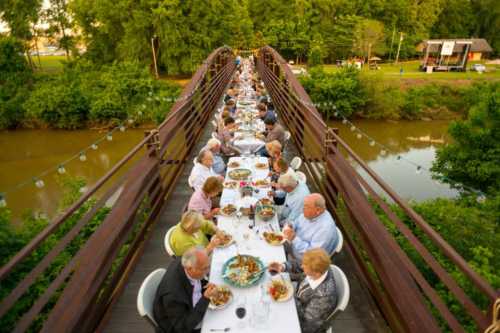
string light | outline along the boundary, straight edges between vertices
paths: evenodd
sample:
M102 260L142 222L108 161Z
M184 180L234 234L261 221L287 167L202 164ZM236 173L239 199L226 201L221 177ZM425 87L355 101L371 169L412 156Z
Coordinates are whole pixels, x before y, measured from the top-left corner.
M7 206L7 202L3 193L1 194L0 195L0 208L6 207Z
M126 129L125 126L121 125L119 128L119 129L121 132L125 132Z
M375 141L374 140L370 140L369 145L371 146L375 146Z
M486 197L485 195L481 193L481 194L478 195L476 199L477 202L482 204L483 203L486 201Z
M63 174L67 171L66 170L63 165L60 165L57 170L57 171L59 174Z
M128 123L131 124L135 121L132 119L128 119Z
M111 133L107 134L106 138L108 141L112 141L113 139L113 137Z
M141 116L142 116L143 112L142 114L142 111L138 111L138 115Z
M350 128L351 131L355 131L356 128L353 124Z
M343 124L347 124L348 120L347 122L347 119L343 119L342 122Z
M380 152L381 155L384 156L388 153L387 152L385 149L382 149Z
M357 139L361 139L362 138L362 134L360 133L359 133L356 135Z
M35 185L38 188L43 188L45 185L44 181L41 179L39 179L35 177L34 179Z
M93 150L97 150L98 149L98 145L94 143L94 144L91 145L91 147Z
M79 157L80 161L84 162L88 159L87 158L84 152L80 153Z

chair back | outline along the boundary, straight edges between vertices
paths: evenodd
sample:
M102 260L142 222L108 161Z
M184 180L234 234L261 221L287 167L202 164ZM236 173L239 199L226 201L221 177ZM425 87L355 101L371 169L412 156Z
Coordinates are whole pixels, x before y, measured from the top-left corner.
M285 141L289 141L291 137L291 132L287 131L285 131L284 135L284 139Z
M211 122L215 129L217 129L218 128L217 123L215 120L211 120L213 121Z
M175 254L171 246L170 241L171 235L174 230L176 226L172 226L167 232L164 239L164 244L166 251L170 256L175 257Z
M337 312L345 310L349 302L350 296L350 288L349 283L345 274L339 267L335 265L330 265L332 273L333 271L334 279L336 284L337 298L337 304L335 308L330 315L328 319L331 319Z
M165 269L161 268L156 270L149 274L143 282L139 290L137 298L137 308L140 315L144 318L154 327L158 326L154 318L153 312L153 308L155 296L159 285L166 271Z
M336 229L338 237L338 240L337 245L333 251L332 251L331 255L333 255L336 253L340 253L340 252L342 249L344 240L343 235L341 231L337 226Z
M305 174L304 173L300 171L296 171L295 173L298 181L301 183L305 183L307 182L307 178Z
M291 160L290 165L290 167L295 171L299 169L302 163L302 159L298 156L296 156Z
M212 135L212 138L219 140L218 134L216 132L212 132L211 137Z

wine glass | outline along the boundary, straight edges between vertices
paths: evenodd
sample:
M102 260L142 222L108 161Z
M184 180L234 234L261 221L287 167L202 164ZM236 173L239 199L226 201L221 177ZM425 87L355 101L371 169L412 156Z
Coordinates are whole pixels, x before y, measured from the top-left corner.
M239 298L236 307L235 314L238 319L237 327L241 329L245 328L245 324L244 319L246 317L247 311L247 303L246 296L240 296Z

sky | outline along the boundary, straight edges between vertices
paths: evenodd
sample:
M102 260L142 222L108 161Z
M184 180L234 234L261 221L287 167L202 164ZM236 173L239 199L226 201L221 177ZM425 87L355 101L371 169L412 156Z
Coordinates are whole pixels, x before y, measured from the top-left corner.
M0 32L3 32L8 30L8 28L6 24L0 20ZM44 9L48 8L49 6L49 0L43 0L43 5L42 5Z

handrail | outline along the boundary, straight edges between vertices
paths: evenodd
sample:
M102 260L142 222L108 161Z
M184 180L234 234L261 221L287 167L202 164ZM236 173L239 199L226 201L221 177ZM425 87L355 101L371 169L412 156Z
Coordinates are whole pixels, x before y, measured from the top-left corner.
M103 187L109 188L79 220L75 222L43 259L24 277L0 303L0 316L7 314L10 309L28 289L44 272L68 244L73 240L104 205L108 198L120 188L121 192L108 214L80 249L52 281L49 286L17 323L14 332L22 332L29 328L33 321L53 297L56 291L62 288L62 292L44 324L42 331L75 331L89 332L94 330L117 297L126 279L150 235L151 227L156 222L165 203L186 164L187 157L221 97L235 70L234 57L231 49L222 47L213 51L200 66L163 122L158 126L158 130L152 130L124 157L66 211L32 240L0 269L0 280L7 281L12 273L49 237L53 234ZM130 245L120 261L115 263L121 249L129 237ZM141 152L146 153L130 166L131 159L141 156ZM113 177L122 171L126 172L115 181Z
M367 200L364 189L372 196L389 218L409 241L430 267L461 303L480 328L487 328L488 319L483 311L479 309L422 244L378 196L368 184L350 165L336 147L338 143L389 195L441 250L470 280L481 291L493 302L500 295L489 284L468 265L464 259L379 177L353 152L337 133L328 129L317 110L283 58L271 47L260 48L257 60L258 71L282 119L292 133L298 149L303 158L305 167L318 189L324 194L329 206L344 232L348 231L347 221L338 218L338 196L341 197L356 234L346 233L346 240L361 272L369 281L370 289L374 294L391 327L396 330L414 331L438 329L424 298L418 296L420 287L438 310L454 332L462 332L463 328L423 277L413 263L396 243L376 216L366 210L372 211L371 205ZM402 295L390 285L398 282L381 279L390 272L390 279L394 280L395 270L407 272L414 280L406 280L403 276L398 287L409 291L414 297L411 311L401 311L408 303L408 297ZM383 265L378 256L385 251L377 246L385 238L383 245L392 251L386 254L394 260L393 267ZM323 155L319 158L311 152L311 147L323 147ZM418 317L420 325L430 325L427 329L407 323ZM372 263L369 268L363 257L367 255ZM370 272L372 268L376 271L378 278ZM367 233L370 228L377 236Z

